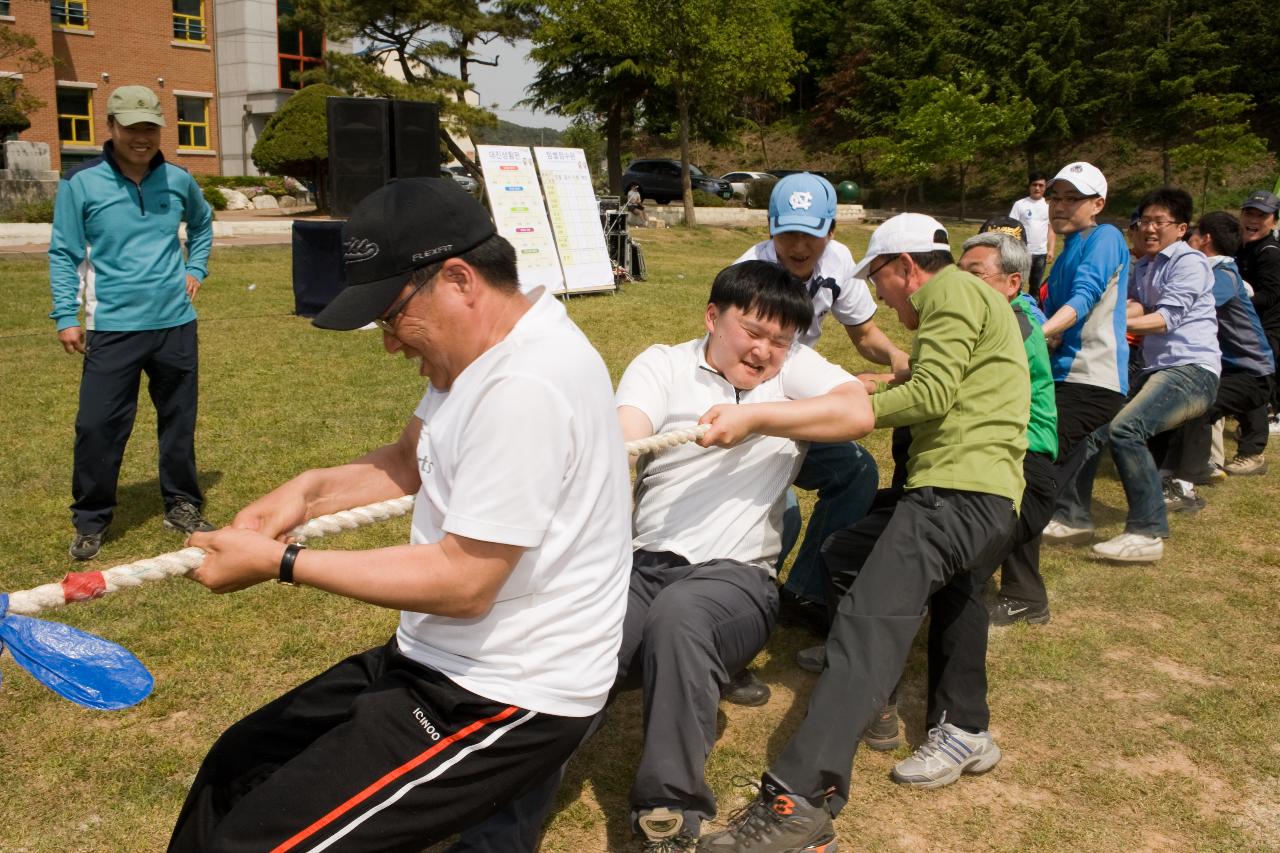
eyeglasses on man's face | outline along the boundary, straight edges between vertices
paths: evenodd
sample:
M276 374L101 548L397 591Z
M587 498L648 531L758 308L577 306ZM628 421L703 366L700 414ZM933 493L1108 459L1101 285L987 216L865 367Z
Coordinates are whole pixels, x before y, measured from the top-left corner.
M417 294L421 290L433 280L435 276L433 275L422 280L405 296L392 305L384 314L373 321L380 330L389 335L395 335L395 323L399 316ZM411 275L409 283L414 279Z

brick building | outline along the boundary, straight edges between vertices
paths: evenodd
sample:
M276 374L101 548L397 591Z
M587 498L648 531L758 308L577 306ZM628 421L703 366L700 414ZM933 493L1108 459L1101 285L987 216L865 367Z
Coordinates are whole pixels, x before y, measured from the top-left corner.
M61 171L99 155L107 137L106 100L114 88L125 85L146 85L159 95L166 119L161 145L166 158L196 174L256 174L248 155L266 121L298 86L292 72L321 64L324 49L350 49L346 44L326 43L321 35L287 31L278 25L279 15L288 9L288 0L0 0L0 25L33 36L39 50L55 58L54 68L20 74L17 57L0 58L0 76L21 76L24 87L46 104L30 115L31 126L19 139L49 143L53 168Z

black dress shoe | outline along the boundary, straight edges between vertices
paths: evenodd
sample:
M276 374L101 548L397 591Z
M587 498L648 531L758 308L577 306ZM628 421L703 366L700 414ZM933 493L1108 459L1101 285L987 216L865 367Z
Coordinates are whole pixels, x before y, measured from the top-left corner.
M771 691L769 687L758 679L750 670L744 669L732 678L729 683L725 685L721 692L721 698L733 704L752 707L763 705L770 699Z

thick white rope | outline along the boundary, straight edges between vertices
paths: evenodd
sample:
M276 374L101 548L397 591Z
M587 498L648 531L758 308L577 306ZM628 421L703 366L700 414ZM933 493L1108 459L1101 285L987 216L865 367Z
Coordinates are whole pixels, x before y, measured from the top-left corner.
M201 564L205 551L191 547L132 563L114 567L101 572L105 587L98 595L105 595L148 582L187 574ZM302 541L364 526L407 514L413 507L413 495L393 499L314 518L290 533L295 539ZM21 615L30 615L67 604L65 586L61 582L47 584L31 589L10 594L9 611Z
M628 454L646 454L696 440L704 435L710 429L710 425L699 425L689 428L667 432L627 442L626 447Z
M188 574L202 563L205 551L191 547L132 563L114 567L100 572L105 587L95 590L94 598L147 582ZM299 542L361 527L406 514L412 509L414 497L410 495L314 518L294 530L291 535ZM10 594L8 611L21 615L31 615L68 604L67 591L61 581ZM695 440L707 432L709 426L702 425L630 441L625 445L628 454L646 454Z

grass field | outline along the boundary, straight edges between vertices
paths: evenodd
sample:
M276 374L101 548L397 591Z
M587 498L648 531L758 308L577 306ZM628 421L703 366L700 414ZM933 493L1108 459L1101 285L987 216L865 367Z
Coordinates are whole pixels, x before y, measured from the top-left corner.
M990 654L992 728L1006 756L994 771L930 793L902 789L887 774L911 746L890 755L859 751L850 804L837 821L843 850L1280 850L1280 537L1278 472L1207 488L1208 508L1195 518L1174 517L1164 561L1145 567L1117 567L1092 561L1079 550L1047 548L1043 562L1054 610L1051 624L993 631ZM310 590L266 584L233 596L214 597L194 583L174 579L56 612L53 617L122 643L152 668L155 695L130 711L90 712L52 696L6 658L0 664L0 852L161 850L198 763L216 736L235 719L348 654L386 640L396 615ZM211 279L199 296L202 367L198 455L211 518L225 523L240 506L303 468L335 464L396 436L424 390L413 364L384 355L378 334L320 332L292 314L288 248L217 249ZM0 590L17 590L57 579L70 568L69 481L80 358L63 355L48 319L47 272L40 261L0 260ZM749 230L674 229L641 233L651 276L612 295L573 298L568 310L599 348L615 377L650 342L679 342L697 335L711 276L763 233ZM547 851L630 850L626 796L639 752L639 698L632 692L618 700L607 728L575 757L544 844ZM734 777L756 778L802 716L814 678L792 667L792 653L812 641L797 630L780 629L756 663L774 698L763 708L722 707L722 735L707 769L725 815L751 795ZM94 569L180 548L180 537L161 528L153 413L144 399L123 469L117 519ZM902 709L912 747L923 739L923 657L918 647L909 665ZM1108 463L1099 479L1094 508L1102 535L1120 532L1125 501ZM327 547L358 548L405 541L406 520L328 539ZM830 325L819 349L854 370L865 367L839 329ZM876 319L902 345L908 337L889 310ZM876 432L867 441L887 471L887 434ZM857 255L866 247L867 229L841 228Z

